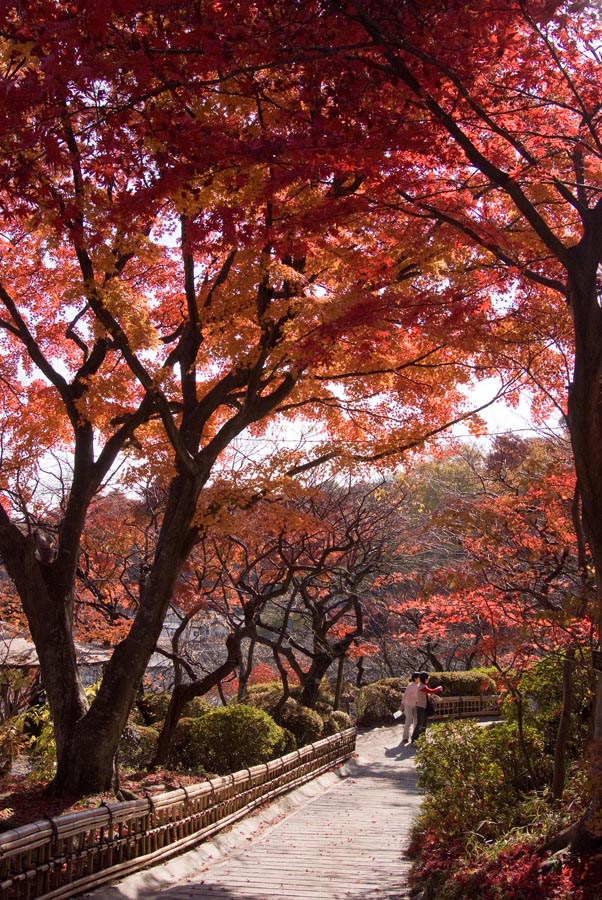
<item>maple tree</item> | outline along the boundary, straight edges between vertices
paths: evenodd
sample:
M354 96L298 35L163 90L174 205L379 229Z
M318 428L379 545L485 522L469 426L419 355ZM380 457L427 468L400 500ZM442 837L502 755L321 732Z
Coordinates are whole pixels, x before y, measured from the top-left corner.
M526 329L543 327L552 337L569 329L574 360L569 371L566 413L578 482L582 519L597 578L598 610L596 616L599 640L602 623L602 451L600 407L602 356L599 270L602 257L601 147L600 20L598 3L518 2L401 3L354 0L332 4L342 19L363 32L365 44L357 33L339 84L342 109L347 109L351 80L357 82L362 64L373 77L376 91L365 93L365 121L377 125L379 111L386 105L404 113L398 120L398 144L406 144L413 124L420 122L421 139L438 162L433 166L416 166L414 179L392 178L390 200L396 207L455 234L466 264L479 268L492 285L497 272L499 296L508 307L509 317ZM585 844L602 836L602 780L595 773L592 779L592 803L586 816L566 837ZM602 677L599 673L592 761L594 774L602 751Z
M429 248L430 227L370 206L357 140L363 127L352 119L333 130L310 99L321 92L315 66L281 61L281 38L312 19L295 6L217 5L201 13L187 4L38 0L32 4L4 3L0 15L0 203L3 219L0 261L3 432L0 554L18 590L38 654L55 726L58 765L53 790L77 794L110 787L116 747L184 563L215 510L268 490L271 483L366 445L364 457L376 459L415 445L449 421L463 396L453 385L470 380L477 320L486 321L484 298L454 297L451 287L433 282L437 254ZM154 555L140 587L135 616L113 653L94 701L88 706L76 667L73 640L74 605L82 535L93 502L125 457L130 465L125 483L166 473L167 490ZM209 512L199 512L198 501L238 434L256 434L277 415L284 421L316 421L324 438L309 454L279 452L244 481L225 484ZM52 458L70 469L60 503L47 513L46 483L54 477Z
M176 594L173 601L181 621L174 635L179 646L183 629L211 618L223 645L212 666L207 664L206 634L183 642L173 659L186 667L187 680L176 679L154 763L163 763L173 732L184 707L193 697L202 696L235 672L239 675L238 696L244 698L247 681L254 669L258 649L269 648L284 688L279 709L290 695L290 683L301 686L300 702L311 708L315 707L321 682L334 664L343 662L355 644L362 643L364 598L376 576L388 570L391 551L400 542L400 525L392 491L384 492L382 484L344 484L333 482L300 484L289 496L273 496L253 507L251 518L246 510L234 510L221 533L218 525L208 532L189 556L185 569L197 582L196 590Z
M444 531L455 538L456 552L434 566L426 583L418 571L415 594L402 602L391 600L390 608L399 615L398 636L409 647L428 655L429 662L445 656L445 664L452 668L470 656L472 664L496 667L503 689L513 696L522 741L525 699L520 685L522 675L535 661L561 659L563 699L557 734L553 785L554 795L559 797L563 790L571 715L575 712L572 687L577 667L588 676L594 631L595 591L592 576L574 527L574 471L567 440L534 438L526 440L510 435L496 438L487 454L468 453L469 470L473 473L471 492L441 492L436 506L431 509L422 540L429 548Z
M387 577L393 556L402 540L403 527L398 513L403 495L385 482L348 484L326 483L300 502L299 507L314 524L310 529L297 529L288 536L288 542L297 552L289 594L278 604L280 611L270 607L259 616L260 641L271 647L286 686L286 677L283 662L287 663L301 686L301 702L311 708L315 707L321 682L334 664L339 665L338 674L342 676L342 666L347 656L367 649L364 637L364 624L366 600L376 580Z
M396 606L406 620L405 637L418 647L430 644L433 652L450 653L447 665L453 667L470 652L475 663L497 664L508 670L544 651L575 642L590 646L595 596L587 561L582 559L573 523L574 473L562 440L505 436L496 438L487 454L469 451L468 458L472 472L472 490L443 492L425 517L419 541L429 551L435 543L446 539L453 552L446 551L436 560L431 553L428 576L417 566L415 578L409 572L405 598ZM417 561L422 560L417 538ZM466 464L466 454L459 459Z
M57 733L58 765L54 788L75 793L107 786L112 778L114 750L187 556L214 512L321 461L359 457L376 462L439 432L465 398L457 388L488 367L533 373L551 383L562 375L563 353L547 353L554 323L562 345L564 319L556 305L549 314L539 300L564 287L560 273L566 262L581 276L592 264L563 254L551 230L575 231L582 188L572 206L566 166L542 184L531 165L540 142L574 139L574 103L534 104L545 134L524 137L530 152L519 175L542 192L517 204L529 227L515 226L517 189L507 184L505 139L524 122L507 99L519 79L539 73L540 53L517 67L516 43L539 26L512 3L487 14L498 42L493 51L477 16L464 23L465 4L378 4L222 3L200 11L183 2L38 2L4 4L1 12L0 199L3 217L0 292L2 305L3 501L0 511L0 550L20 595L39 654ZM167 471L167 498L154 554L130 629L115 649L94 703L88 709L75 666L71 627L80 541L91 501L123 455L128 454L131 480ZM282 451L214 494L214 507L201 514L197 504L239 435L301 418L324 438L309 453ZM458 94L461 77L479 71L475 92L497 106L491 143L466 163L448 136L454 115L436 116ZM70 454L71 480L61 509L45 527L54 540L37 540L30 511L41 503L43 470L50 452ZM462 67L455 81L422 58L442 29ZM522 314L494 330L503 290L509 290ZM425 85L417 92L398 62L413 50ZM468 140L478 140L479 115L461 93L458 109L467 113ZM474 172L488 151L501 162L480 181ZM554 86L574 100L573 82L558 76ZM505 74L491 100L486 73ZM479 226L459 215L476 202ZM502 356L508 345L520 345L519 361ZM486 180L498 171L504 176L491 194ZM506 243L497 257L493 251L497 235ZM541 164L554 168L556 156L547 154ZM591 65L574 82L585 84ZM542 18L555 13L543 3Z

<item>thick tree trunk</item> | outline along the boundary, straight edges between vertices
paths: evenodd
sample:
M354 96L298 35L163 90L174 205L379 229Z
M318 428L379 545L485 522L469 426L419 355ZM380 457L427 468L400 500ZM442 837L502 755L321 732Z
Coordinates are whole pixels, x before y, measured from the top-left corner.
M301 704L314 710L318 700L321 683L332 663L335 659L331 654L323 652L315 655L313 659L310 667L304 679L301 696Z
M602 641L602 312L598 297L597 274L602 252L602 204L598 206L595 217L580 243L571 249L568 298L573 316L575 341L575 365L568 397L568 423L582 504L583 527L592 558L596 577L597 608L595 620L598 641ZM589 808L582 820L564 834L564 840L576 849L589 848L602 842L602 676L598 674L592 739L588 749L591 792Z
M0 506L0 550L8 572L15 584L28 620L32 639L36 647L42 680L53 718L59 771L63 771L63 761L68 751L71 736L78 722L86 715L88 704L78 670L72 632L72 617L74 586L74 569L40 552L40 546L34 535L24 535L9 519L4 509Z
M190 529L196 507L200 486L184 476L180 476L172 483L153 565L145 586L137 614L127 637L116 647L108 664L98 692L89 710L77 722L72 718L57 749L57 772L52 787L54 794L76 796L111 790L115 779L115 760L118 744L150 657L158 640L177 576L190 548Z

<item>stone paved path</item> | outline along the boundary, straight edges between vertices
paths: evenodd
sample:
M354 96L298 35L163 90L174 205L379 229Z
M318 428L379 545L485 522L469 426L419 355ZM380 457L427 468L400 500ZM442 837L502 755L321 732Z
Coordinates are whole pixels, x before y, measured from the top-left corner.
M377 729L358 736L358 755L339 770L323 776L278 801L257 816L250 816L222 835L164 865L131 876L116 885L85 895L91 900L119 900L137 898L160 900L407 900L409 894L406 885L409 863L403 854L407 846L409 827L420 805L412 748L401 746L401 726Z

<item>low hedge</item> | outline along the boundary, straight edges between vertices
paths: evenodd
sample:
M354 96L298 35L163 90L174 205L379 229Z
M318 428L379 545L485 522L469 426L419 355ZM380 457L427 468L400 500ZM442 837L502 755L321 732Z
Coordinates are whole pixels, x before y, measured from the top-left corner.
M443 696L475 696L496 694L497 690L494 680L483 670L475 669L474 670L451 672L435 672L429 673L429 687L443 686Z
M395 678L388 678L363 687L360 691L357 702L357 721L360 726L369 727L374 725L392 723L394 719L392 714L399 709L404 689L409 679Z
M293 734L299 747L315 742L323 736L324 728L324 721L318 712L303 706L291 698L288 698L283 708L278 715L276 721Z
M332 711L332 713L324 718L322 737L327 737L345 730L351 727L352 723L350 716L342 710Z
M267 762L287 752L290 740L283 729L264 711L240 704L214 709L199 718L191 720L189 738L197 763L207 771L220 775Z
M244 701L253 708L262 709L270 715L274 716L278 724L290 731L295 737L297 746L302 746L320 739L324 734L324 717L317 711L304 706L292 696L287 699L283 707L276 713L277 707L282 697L282 686L278 681L250 686ZM325 719L332 715L329 709L324 703Z
M392 723L394 720L393 713L399 709L404 691L410 680L410 675L402 678L387 678L363 687L360 691L358 699L358 725L365 727ZM496 686L494 681L484 670L476 670L453 672L437 672L429 673L429 686L434 688L439 686L443 688L442 696L470 696L491 695L496 693Z

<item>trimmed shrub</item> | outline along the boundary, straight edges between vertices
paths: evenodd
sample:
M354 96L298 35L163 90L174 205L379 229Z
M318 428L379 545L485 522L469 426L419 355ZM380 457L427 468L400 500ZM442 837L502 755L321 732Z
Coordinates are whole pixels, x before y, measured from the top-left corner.
M288 729L280 725L284 735L284 745L278 755L280 756L284 756L296 750L298 745L294 734Z
M332 711L334 700L334 695L329 688L327 683L323 682L319 687L315 710L322 716L329 715ZM301 686L296 686L291 689L291 695L293 699L300 703L303 690Z
M467 671L449 672L437 672L429 673L429 687L443 686L443 696L475 696L496 694L497 690L495 682L488 673L481 669L476 669Z
M196 727L197 719L190 717L181 717L174 731L168 752L166 762L171 768L188 770L195 769L202 769L200 758L200 751L196 744Z
M288 698L283 708L278 715L278 724L290 731L294 736L299 747L319 740L323 735L324 725L322 718L316 711L303 706L291 698Z
M130 723L125 728L120 741L118 753L118 759L121 765L127 768L138 769L145 768L151 761L157 746L158 730L151 726L135 725Z
M197 719L190 719L190 737L198 762L205 770L218 774L225 774L268 761L282 755L287 743L287 738L282 728L264 711L240 704L214 709Z
M292 732L296 740L297 746L301 746L317 741L322 737L324 730L324 725L322 717L316 710L312 710L302 705L292 696L287 699L284 706L278 713L276 717L278 724ZM250 707L262 709L271 715L275 715L275 710L282 697L282 685L278 682L272 682L250 687L245 701ZM301 693L296 690L292 693Z
M393 723L393 713L399 709L404 689L409 679L395 678L388 678L363 687L359 693L357 704L358 708L357 720L359 725L365 727L382 724Z
M247 687L244 703L253 707L262 709L270 714L276 706L283 693L281 682L267 682L261 684L251 685Z
M210 702L203 697L195 697L186 704L185 704L183 712L186 717L199 718L214 708Z
M324 737L332 735L345 730L351 727L351 719L349 715L341 710L331 712L331 714L324 719L324 724L322 736Z

